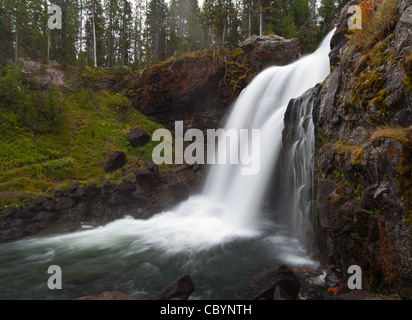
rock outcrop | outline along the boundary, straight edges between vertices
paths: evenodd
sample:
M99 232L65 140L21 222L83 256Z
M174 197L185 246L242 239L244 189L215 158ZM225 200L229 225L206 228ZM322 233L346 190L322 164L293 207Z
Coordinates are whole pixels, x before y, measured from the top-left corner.
M298 296L301 287L301 283L300 281L289 267L285 265L280 265L280 266L261 273L253 277L248 287L245 292L244 299L249 300L296 300Z
M195 288L190 275L183 275L168 285L158 294L150 298L152 300L188 300L188 299L195 289Z
M175 120L185 120L185 127L196 128L203 130L216 128L229 109L231 105L256 74L266 67L274 65L282 66L297 60L300 56L299 39L288 40L278 36L253 36L245 41L242 45L242 49L233 50L229 52L216 48L214 52L202 54L190 54L147 68L139 75L132 89L134 93L133 106L145 115L153 117L167 127L173 128Z
M90 186L84 187L73 185L71 190L67 192L58 191L53 199L47 197L32 200L25 205L9 208L0 215L0 241L17 239L30 236L53 233L69 232L81 229L83 224L98 226L123 217L127 215L137 218L146 218L168 209L186 199L198 183L203 170L195 170L190 166L179 167L160 173L155 163L148 162L135 169L135 181L125 181L116 185L106 185L99 187Z
M127 139L132 146L132 147L137 148L143 147L144 146L149 142L151 138L149 134L146 132L138 128L136 128L127 135Z
M332 43L331 60L332 72L315 95L314 117L316 128L316 196L318 228L318 243L322 254L329 263L340 266L344 277L349 265L358 265L362 268L364 289L393 292L403 297L412 297L412 201L411 193L412 187L412 100L411 82L412 40L412 1L403 0L398 2L387 2L388 8L393 5L392 16L370 35L370 47L366 48L347 28L348 6L359 2L350 1L343 10ZM384 17L376 13L376 19Z
M149 298L149 300L188 300L190 296L193 292L195 288L190 275L183 275L162 289L161 292L156 295ZM92 296L85 296L75 300L139 300L121 292L115 291L106 291L101 294Z
M104 169L106 173L112 171L114 171L123 167L127 162L126 156L123 152L117 151L108 154L107 161L104 167Z
M171 61L162 63L146 69L142 73L138 78L135 85L135 97L133 101L133 106L145 115L155 117L157 121L168 127L174 127L174 121L179 120L188 120L198 127L205 126L212 128L216 127L215 118L215 104L219 82L225 75L225 68L220 59L216 59L213 55L207 55L196 57L187 56Z
M240 46L250 57L253 65L256 69L259 72L268 67L276 65L279 66L283 66L291 63L300 58L300 43L299 39L286 39L280 36L275 35L259 36L254 35L246 39Z

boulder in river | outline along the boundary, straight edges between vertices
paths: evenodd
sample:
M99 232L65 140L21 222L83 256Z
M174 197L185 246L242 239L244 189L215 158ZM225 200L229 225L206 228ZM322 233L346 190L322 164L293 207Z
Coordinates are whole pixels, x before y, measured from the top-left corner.
M275 298L278 300L296 300L298 296L301 287L301 283L300 281L289 267L285 265L281 265L261 273L253 277L245 293L244 298L246 300L272 300Z
M152 300L187 300L195 289L190 275L183 275L173 282L165 287L160 293L150 298Z

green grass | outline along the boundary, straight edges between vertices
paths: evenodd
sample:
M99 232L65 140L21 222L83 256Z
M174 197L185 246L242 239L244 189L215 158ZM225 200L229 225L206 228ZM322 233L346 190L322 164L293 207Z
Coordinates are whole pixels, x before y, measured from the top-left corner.
M61 113L61 120L57 126L46 132L36 132L18 122L2 121L0 126L0 208L17 204L25 200L46 195L53 196L57 189L68 189L70 180L80 185L102 185L106 183L117 183L123 179L133 179L133 170L142 160L151 160L152 151L157 143L150 141L145 147L134 149L126 139L128 133L135 127L141 128L151 134L162 126L150 120L135 109L129 107L131 102L128 97L119 93L110 93L104 88L89 88L82 85L73 89L63 88L55 88L59 94L59 102ZM125 167L114 172L105 173L103 169L107 154L111 151L121 151L125 152L128 162ZM0 112L0 117L6 117L13 120L13 113L3 108Z

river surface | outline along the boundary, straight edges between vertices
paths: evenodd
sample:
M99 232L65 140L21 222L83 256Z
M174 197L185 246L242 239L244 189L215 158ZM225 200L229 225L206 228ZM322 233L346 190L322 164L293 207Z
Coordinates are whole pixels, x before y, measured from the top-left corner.
M302 287L310 290L303 290L303 298L311 299L313 290L324 285L319 262L309 258L308 253L298 240L290 236L285 226L274 222L263 216L261 226L255 231L237 229L225 224L219 216L191 215L188 206L181 206L177 211L160 214L148 220L138 220L128 217L97 228L90 229L85 225L85 230L73 233L37 238L25 239L0 245L0 299L75 299L83 296L96 295L106 291L119 291L139 299L147 299L159 292L165 286L183 274L190 274L196 289L190 299L237 299L241 298L253 275L281 264L286 264L299 270L305 269L306 273L296 273L303 281ZM51 265L58 265L62 271L62 290L49 290L47 283L52 274L46 273ZM186 202L196 206L207 200L200 197L195 197Z

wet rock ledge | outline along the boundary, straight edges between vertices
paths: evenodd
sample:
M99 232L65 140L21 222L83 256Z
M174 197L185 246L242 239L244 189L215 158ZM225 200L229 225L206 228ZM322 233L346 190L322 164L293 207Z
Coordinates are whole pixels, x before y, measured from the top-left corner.
M59 233L72 232L80 229L86 224L94 227L128 216L145 219L170 208L188 198L190 191L194 191L202 173L198 166L194 167L186 165L180 166L161 173L156 165L151 162L146 162L145 165L135 170L135 181L124 181L116 185L105 185L101 187L90 186L82 187L73 184L69 192L57 191L54 198L46 197L32 200L26 204L18 207L11 207L0 213L0 241L9 241L31 236L38 236Z

